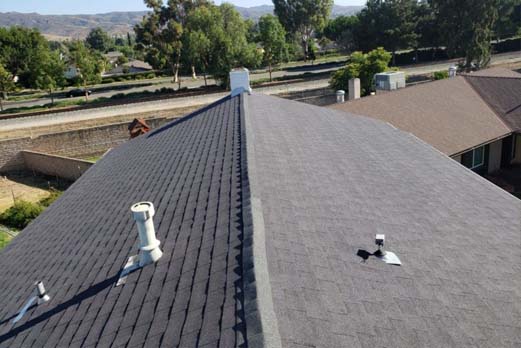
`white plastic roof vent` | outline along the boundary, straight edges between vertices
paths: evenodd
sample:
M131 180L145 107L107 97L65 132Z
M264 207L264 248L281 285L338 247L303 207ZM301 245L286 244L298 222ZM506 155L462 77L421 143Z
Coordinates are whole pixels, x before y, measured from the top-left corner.
M385 241L385 235L383 234L377 234L375 238L375 243L378 247L378 250L373 253L373 255L382 261L388 264L401 266L401 262L400 260L396 254L392 252L383 250L384 243Z
M363 259L362 262L366 262L370 256L373 256L387 264L401 266L401 261L395 253L388 251L384 250L383 248L385 241L385 234L377 234L375 238L375 244L379 247L375 252L371 253L366 250L359 249L356 255Z
M125 283L127 275L137 269L156 262L160 259L163 254L159 247L160 242L156 237L153 221L153 217L156 213L152 202L140 202L135 204L130 208L137 226L140 243L140 250L139 255L134 255L129 258L120 275L120 277L116 285L117 286Z
M35 304L40 305L50 300L50 296L46 292L43 282L39 281L40 282L35 283L36 289L36 296L31 297L25 305L21 309L13 320L12 323L14 324L20 320L31 307Z

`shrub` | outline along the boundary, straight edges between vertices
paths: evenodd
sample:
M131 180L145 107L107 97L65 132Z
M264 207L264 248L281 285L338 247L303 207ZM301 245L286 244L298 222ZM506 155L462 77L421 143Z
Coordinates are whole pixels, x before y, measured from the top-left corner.
M434 80L440 80L445 79L449 77L449 75L448 71L444 70L440 70L442 71L437 71L433 73L433 76Z
M5 211L0 215L0 223L13 228L23 229L34 219L43 211L44 207L37 203L33 203L22 200L17 200L14 205Z
M51 204L61 196L62 192L52 188L51 189L48 196L40 200L39 203L41 206L46 207L50 206Z

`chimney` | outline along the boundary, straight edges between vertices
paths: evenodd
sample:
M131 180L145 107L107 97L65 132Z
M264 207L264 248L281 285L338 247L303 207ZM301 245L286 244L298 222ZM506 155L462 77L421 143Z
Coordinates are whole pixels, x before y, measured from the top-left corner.
M155 212L153 204L150 202L140 202L133 205L131 208L132 213L137 225L140 241L140 249L139 266L141 267L157 262L162 255L162 252L159 247L160 241L156 239L155 230L152 217L154 216Z
M245 68L241 68L239 69L235 69L231 71L229 75L230 79L231 97L235 96L245 92L251 93L252 90L250 86L249 70Z
M358 78L353 78L355 79L350 79L348 82L348 100L353 100L360 99L360 94L361 96L360 89L361 91L360 83L360 79Z
M337 90L336 93L336 103L344 103L345 101L345 91L343 90Z
M453 78L457 76L457 70L458 68L454 65L449 68L449 78Z

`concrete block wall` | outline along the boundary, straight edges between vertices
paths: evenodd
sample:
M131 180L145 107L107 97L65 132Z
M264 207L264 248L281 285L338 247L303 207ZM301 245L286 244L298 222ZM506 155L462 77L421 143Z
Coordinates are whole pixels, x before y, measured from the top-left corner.
M24 150L33 151L72 157L89 155L98 153L102 153L111 148L121 144L129 139L128 128L128 122L119 123L48 134L38 136L33 138L29 137L14 139L0 140L0 173L4 173L12 171L16 171L25 169L24 158L21 152ZM171 119L164 118L146 119L152 129L171 121Z
M78 178L94 164L91 162L77 159L54 155L30 151L22 151L22 155L25 168L32 171L46 175L62 178L67 180L74 181Z

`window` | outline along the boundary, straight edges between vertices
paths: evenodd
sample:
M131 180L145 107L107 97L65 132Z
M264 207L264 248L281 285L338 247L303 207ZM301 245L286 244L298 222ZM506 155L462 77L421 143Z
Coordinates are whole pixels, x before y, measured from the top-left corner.
M474 169L483 165L484 163L484 158L485 150L484 146L482 146L477 148L463 154L461 159L461 163L468 168L473 169Z

